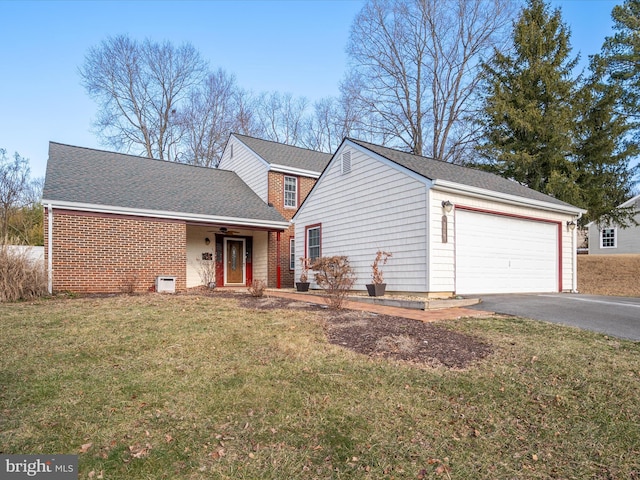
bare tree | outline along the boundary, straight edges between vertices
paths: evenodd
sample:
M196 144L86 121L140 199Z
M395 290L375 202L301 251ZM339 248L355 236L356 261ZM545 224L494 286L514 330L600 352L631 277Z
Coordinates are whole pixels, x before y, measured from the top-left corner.
M252 118L247 107L248 98L246 93L237 86L234 76L226 73L219 69L207 77L202 86L192 91L185 106L180 112L180 120L184 128L183 147L184 154L178 160L191 164L209 167L217 167L230 132L251 134L253 129Z
M491 54L494 48L506 35L513 13L513 2L505 0L370 0L360 12L353 23L347 51L351 60L351 68L348 75L349 91L363 110L369 113L361 117L361 128L372 132L385 144L392 143L419 155L426 154L440 160L458 161L460 153L473 137L473 125L468 118L475 110L474 96L480 76L480 61Z
M294 98L290 93L282 94L278 92L264 93L259 96L255 104L255 119L257 123L258 133L266 139L290 145L301 145L303 141L305 122L305 116L308 106L308 102L305 97Z
M123 35L104 40L100 46L90 49L80 70L82 83L89 95L99 103L99 110L95 125L98 134L108 146L134 153L141 153L149 157L174 160L183 133L177 114L182 101L186 98L191 88L205 78L206 64L194 47L188 43L176 48L170 42L158 43L149 40L139 43Z
M10 218L16 211L28 204L32 191L32 186L30 180L30 169L28 160L15 153L12 160L7 156L6 150L0 148L0 244L6 242L10 235Z

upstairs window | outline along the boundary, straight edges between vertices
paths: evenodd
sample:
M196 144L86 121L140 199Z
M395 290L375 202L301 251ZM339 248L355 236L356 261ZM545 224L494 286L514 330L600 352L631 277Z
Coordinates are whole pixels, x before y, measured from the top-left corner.
M297 190L298 178L290 176L284 176L284 208L297 208Z
M617 248L617 243L616 228L605 228L601 230L600 244L601 248Z

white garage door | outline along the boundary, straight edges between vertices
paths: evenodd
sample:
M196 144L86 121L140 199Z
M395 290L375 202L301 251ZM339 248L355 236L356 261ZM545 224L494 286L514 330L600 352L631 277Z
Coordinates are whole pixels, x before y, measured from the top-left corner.
M457 294L552 292L558 292L558 231L557 224L461 210L455 210L456 290Z

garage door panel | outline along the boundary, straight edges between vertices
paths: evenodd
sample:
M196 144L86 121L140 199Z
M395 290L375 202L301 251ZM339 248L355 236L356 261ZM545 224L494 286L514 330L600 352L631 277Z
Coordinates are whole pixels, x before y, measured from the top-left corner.
M557 224L461 210L457 210L455 215L456 235L456 292L460 294L479 293L508 293L547 292L558 291L558 269Z

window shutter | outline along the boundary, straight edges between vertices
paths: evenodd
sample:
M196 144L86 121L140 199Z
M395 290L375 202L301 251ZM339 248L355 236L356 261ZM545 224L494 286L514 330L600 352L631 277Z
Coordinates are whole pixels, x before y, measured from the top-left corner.
M347 174L351 172L351 151L347 151L342 153L342 175Z

